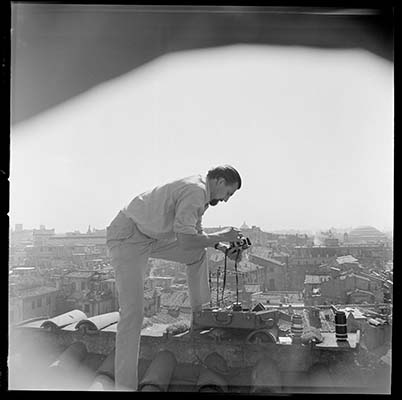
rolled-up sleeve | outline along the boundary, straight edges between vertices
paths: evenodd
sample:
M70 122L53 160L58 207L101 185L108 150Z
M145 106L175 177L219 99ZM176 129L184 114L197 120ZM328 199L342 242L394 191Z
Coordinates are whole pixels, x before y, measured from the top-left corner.
M204 212L204 198L197 193L192 193L184 196L177 202L175 217L173 227L174 233L195 234L200 233L199 228L201 225L201 219Z
M198 234L202 234L203 232L202 222L201 218L199 218L196 224L196 230Z

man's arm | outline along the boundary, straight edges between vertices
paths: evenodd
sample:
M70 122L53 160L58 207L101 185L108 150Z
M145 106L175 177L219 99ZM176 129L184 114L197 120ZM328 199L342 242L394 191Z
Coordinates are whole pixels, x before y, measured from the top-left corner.
M177 233L177 237L179 244L179 246L185 250L189 250L210 247L215 247L215 245L221 242L231 242L236 240L240 232L239 230L231 227L218 232L213 233L209 234L204 233L196 234L191 234Z
M213 247L220 242L219 238L212 234L209 235L205 233L197 234L189 234L177 233L177 237L180 247L185 250L200 249L200 248Z

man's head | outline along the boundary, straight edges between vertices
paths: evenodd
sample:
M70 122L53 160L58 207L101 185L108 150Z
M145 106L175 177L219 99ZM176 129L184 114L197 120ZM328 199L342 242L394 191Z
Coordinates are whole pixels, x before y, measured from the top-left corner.
M234 194L236 190L240 189L241 185L241 178L239 174L236 169L231 166L227 165L223 165L214 168L208 171L207 178L209 183L210 193L210 202L209 204L213 206L217 205L219 201L223 201L227 202L230 197Z

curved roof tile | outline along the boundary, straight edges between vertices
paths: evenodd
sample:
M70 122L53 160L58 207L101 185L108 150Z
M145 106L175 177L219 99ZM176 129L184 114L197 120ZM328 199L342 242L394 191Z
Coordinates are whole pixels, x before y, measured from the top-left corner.
M73 310L68 312L49 319L42 323L41 327L45 329L60 329L65 327L71 324L76 323L81 320L87 318L86 314L80 310Z
M81 320L76 324L75 329L82 329L88 333L92 331L93 332L97 332L111 325L115 324L119 321L120 315L118 311L114 311L116 312L112 312L94 316L90 318Z

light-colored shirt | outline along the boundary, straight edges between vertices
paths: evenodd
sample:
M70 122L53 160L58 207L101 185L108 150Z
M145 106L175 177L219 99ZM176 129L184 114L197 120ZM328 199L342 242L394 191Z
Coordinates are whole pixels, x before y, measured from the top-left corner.
M122 212L136 223L139 230L146 235L156 239L174 239L177 233L192 234L197 234L202 233L202 216L208 207L210 199L210 193L207 178L202 175L198 175L188 177L168 183L141 194L134 198L127 207L123 208Z

